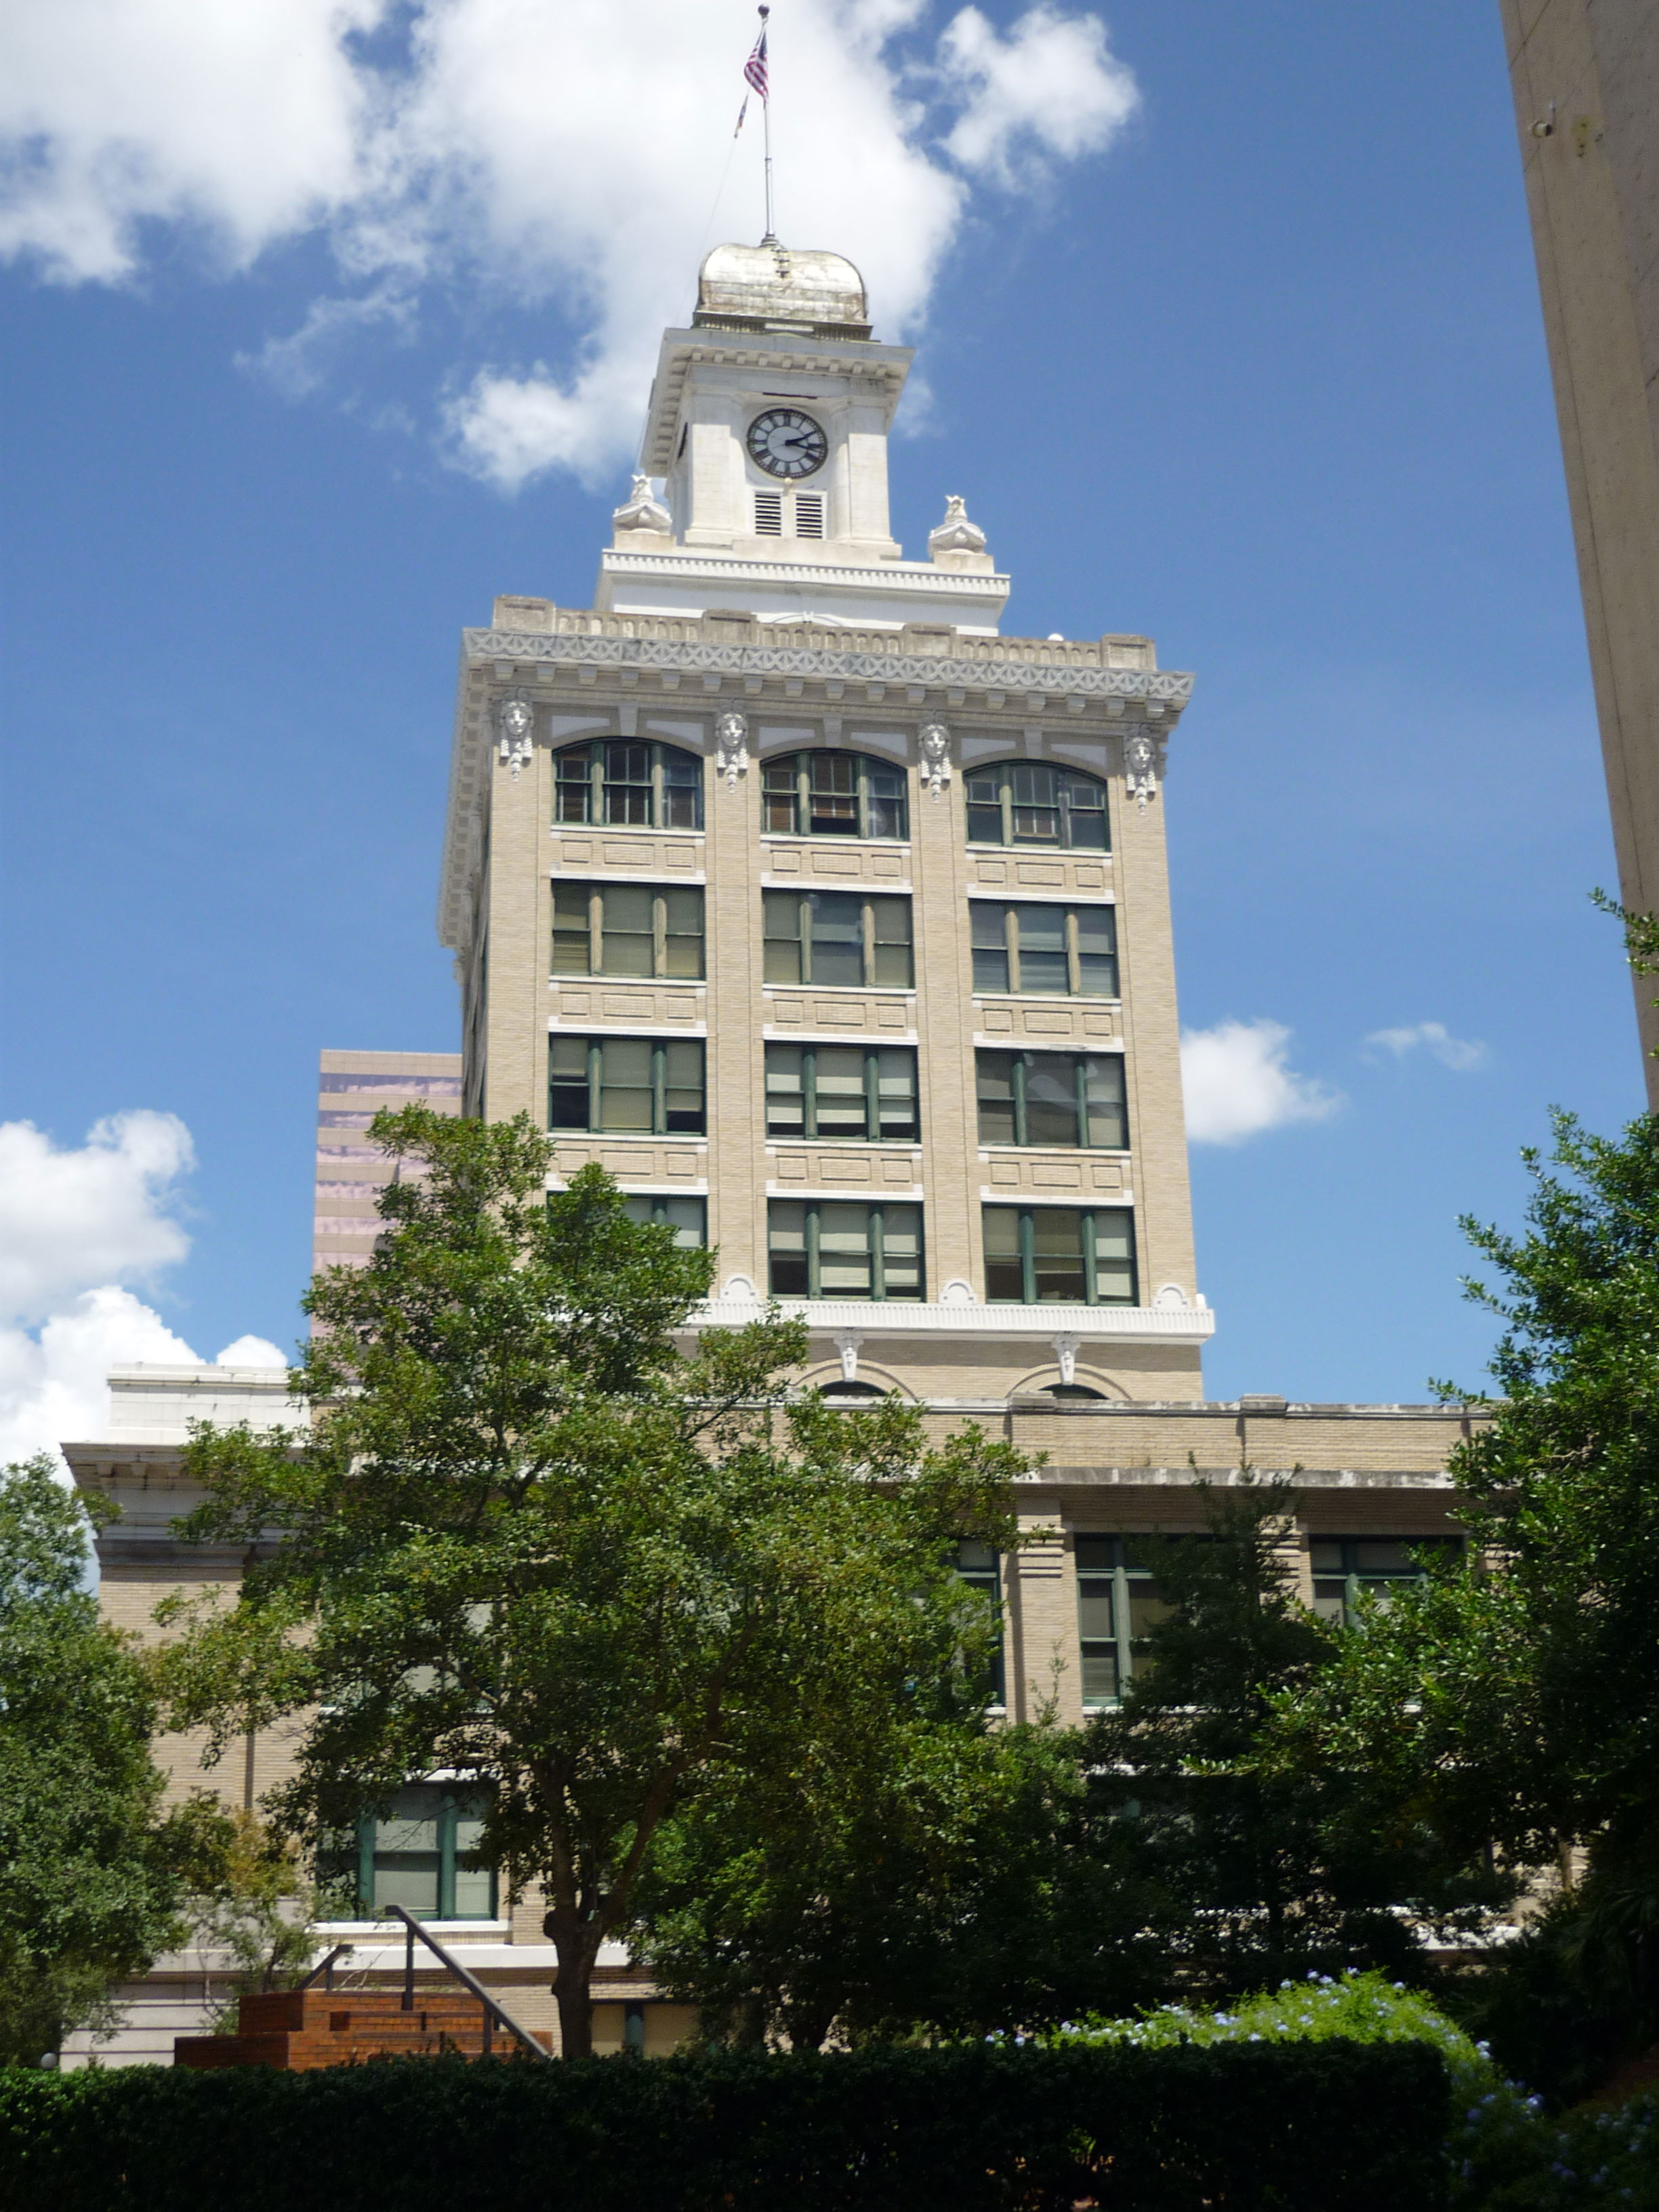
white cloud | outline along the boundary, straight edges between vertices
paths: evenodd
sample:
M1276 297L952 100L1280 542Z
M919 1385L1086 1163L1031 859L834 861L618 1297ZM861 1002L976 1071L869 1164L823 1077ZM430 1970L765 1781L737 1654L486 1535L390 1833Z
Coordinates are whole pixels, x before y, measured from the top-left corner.
M750 21L719 0L59 0L10 10L0 32L0 253L27 255L58 280L120 281L142 268L147 225L195 226L232 268L280 241L320 232L363 299L327 299L254 361L292 393L312 388L328 350L354 321L405 327L422 282L467 285L521 306L557 301L577 332L569 358L535 368L489 362L461 374L445 420L453 458L505 489L550 465L594 479L631 457L661 327L689 313L697 262L714 242L760 231L760 118L732 143ZM929 40L924 0L796 0L771 38L779 230L787 240L846 252L864 270L884 335L914 334L972 194L1104 149L1139 97L1097 18L1037 3L1001 33L969 6Z
M222 1349L215 1357L215 1365L287 1370L289 1364L287 1356L270 1340L246 1334Z
M177 1218L180 1182L195 1164L191 1135L183 1122L170 1114L137 1109L97 1122L81 1147L61 1147L26 1121L0 1124L0 1465L106 1432L108 1370L134 1364L197 1364L198 1354L127 1286L146 1283L186 1256L190 1240ZM283 1353L262 1339L243 1336L220 1357L246 1365L285 1365Z
M1392 1054L1398 1060L1420 1047L1453 1072L1469 1072L1483 1065L1489 1056L1487 1046L1483 1042L1461 1039L1452 1035L1443 1024L1431 1021L1412 1025L1384 1029L1370 1034L1364 1040L1366 1046Z
M1264 1018L1249 1022L1226 1020L1208 1030L1182 1032L1181 1053L1188 1137L1190 1142L1233 1145L1285 1124L1326 1120L1345 1103L1341 1096L1317 1079L1299 1075L1286 1064L1291 1031L1280 1023Z
M1140 96L1132 72L1109 52L1104 27L1097 16L1065 15L1041 3L1022 16L1005 40L976 7L966 7L950 23L940 41L941 73L965 103L945 143L960 166L1012 182L1020 157L1073 159L1103 149L1136 112Z

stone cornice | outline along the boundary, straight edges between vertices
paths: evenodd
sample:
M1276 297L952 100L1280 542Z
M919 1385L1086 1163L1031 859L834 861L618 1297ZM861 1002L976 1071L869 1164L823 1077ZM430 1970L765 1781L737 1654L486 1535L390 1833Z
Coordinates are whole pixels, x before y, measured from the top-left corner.
M912 1335L1008 1338L1051 1337L1058 1331L1083 1339L1204 1340L1214 1334L1215 1315L1206 1307L1139 1307L1049 1304L1036 1305L908 1303L900 1301L807 1300L785 1298L777 1302L784 1314L804 1320L814 1334L854 1328L872 1338ZM685 1325L688 1329L748 1326L764 1317L769 1308L748 1299L720 1297L698 1307Z
M727 678L750 688L805 683L904 687L908 699L884 705L884 713L960 708L976 693L972 709L1028 722L1051 702L1079 714L1092 707L1125 731L1137 714L1158 724L1160 737L1172 726L1192 695L1193 675L1139 665L1114 665L1109 642L975 636L941 625L922 639L915 628L893 632L795 622L754 623L746 636L732 635L741 617L625 617L553 608L545 629L465 629L463 637L438 913L439 940L453 950L465 943L471 816L482 805L495 737L487 710L491 684L511 685L518 670L568 671L572 681L609 676L627 685L644 676L701 676L715 693ZM963 582L1000 583L994 577L963 577Z
M768 587L806 586L817 591L983 602L1000 610L1010 593L1012 579L1006 574L954 570L931 563L896 562L854 566L831 560L773 561L714 553L636 553L612 549L601 553L601 574L613 577L667 580L680 585L706 580L720 584L736 580L759 591Z

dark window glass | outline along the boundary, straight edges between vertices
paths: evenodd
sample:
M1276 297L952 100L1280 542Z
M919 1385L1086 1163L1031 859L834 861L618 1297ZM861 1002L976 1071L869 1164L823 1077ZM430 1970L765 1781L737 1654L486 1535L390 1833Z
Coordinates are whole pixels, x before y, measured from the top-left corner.
M702 1134L705 1127L704 1049L702 1039L574 1036L561 1033L549 1038L549 1126L550 1129L609 1133Z
M836 750L815 750L769 759L763 765L761 778L763 823L769 833L901 840L908 835L907 776L903 769L867 756Z
M627 1194L623 1200L624 1211L631 1221L669 1225L675 1231L675 1243L682 1248L702 1249L707 1245L707 1201L702 1197L637 1193Z
M1003 845L1036 845L1081 850L1107 850L1109 843L1105 786L1099 780L1074 770L1041 762L1014 760L976 769L964 777L969 842Z
M700 887L571 882L560 879L554 885L552 972L690 980L703 975L703 892Z
M769 1207L769 1245L771 1290L776 1295L822 1298L920 1300L923 1295L921 1207L913 1204L865 1204L814 1200L773 1201Z
M557 882L554 888L552 974L586 975L592 972L590 903L592 891L587 884Z
M639 739L602 739L563 749L556 757L554 817L556 823L695 830L702 828L702 763L696 756L655 741Z
M1361 1596L1370 1595L1385 1602L1392 1587L1423 1578L1426 1559L1440 1551L1461 1549L1461 1538L1433 1536L1393 1539L1312 1538L1310 1543L1315 1613L1339 1626L1355 1620Z
M1016 1051L981 1051L976 1054L981 1143L1126 1149L1127 1141L1124 1061L1121 1054L1079 1054Z
M911 903L908 897L858 893L767 890L763 894L764 978L770 983L908 988L914 978Z
M319 1856L318 1875L325 1887L346 1892L360 1917L378 1918L398 1904L424 1919L494 1919L497 1891L493 1872L477 1859L487 1802L486 1796L452 1785L417 1784L397 1792L385 1816L367 1818L343 1836L336 1836Z
M972 902L970 906L973 987L976 992L1007 992L1012 988L1007 920L1008 908L988 902Z
M988 1301L1001 1303L1134 1304L1137 1297L1133 1212L1127 1208L987 1206L982 1213Z
M1150 1630L1172 1610L1155 1576L1158 1539L1079 1534L1074 1539L1082 1700L1086 1710L1115 1705L1128 1680L1148 1668L1147 1641Z
M975 900L970 904L975 990L1115 997L1119 989L1114 908L1109 905L1073 906L1046 902L995 902Z
M981 1544L965 1541L957 1547L954 1570L965 1588L993 1609L997 1626L997 1639L993 1648L985 1689L988 1703L1000 1706L1006 1702L1005 1671L1002 1643L1002 1626L1000 1557L994 1549Z

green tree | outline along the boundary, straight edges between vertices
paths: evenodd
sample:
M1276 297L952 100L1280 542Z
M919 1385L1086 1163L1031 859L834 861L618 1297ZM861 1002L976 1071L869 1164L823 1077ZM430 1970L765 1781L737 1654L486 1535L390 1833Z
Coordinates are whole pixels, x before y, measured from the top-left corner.
M314 1425L293 1442L203 1429L185 1455L205 1502L184 1527L196 1539L269 1543L228 1607L171 1613L185 1629L161 1662L176 1723L204 1725L216 1751L248 1729L295 1718L298 1765L270 1808L279 1829L317 1847L361 1812L386 1808L407 1777L443 1770L472 1776L489 1804L480 1855L545 1894L565 2051L590 2049L590 1982L601 1942L628 1932L668 1821L738 1781L759 1793L806 1762L844 1776L878 1774L892 1740L894 1711L957 1662L962 1606L947 1558L958 1539L1011 1542L1006 1485L1024 1462L973 1430L927 1450L917 1412L891 1402L852 1415L792 1395L783 1378L805 1355L804 1328L778 1317L675 1345L711 1279L712 1255L677 1249L669 1229L630 1222L610 1179L589 1168L549 1197L546 1139L526 1118L491 1125L410 1109L373 1125L401 1170L380 1202L386 1229L368 1267L320 1274L306 1301L316 1327L293 1379Z
M126 1640L100 1618L97 1600L82 1587L88 1560L88 1508L58 1481L45 1456L9 1467L0 1485L0 2063L35 2063L73 2031L111 2023L110 1985L144 1972L158 1953L179 1939L184 1882L212 1881L212 1844L198 1806L161 1813L164 1779L149 1753L155 1706L141 1662Z
M1491 1896L1492 1886L1477 1856L1449 1850L1431 1827L1356 1816L1363 1793L1353 1774L1337 1762L1284 1757L1273 1726L1276 1713L1300 1711L1354 1631L1333 1631L1301 1606L1279 1545L1297 1504L1290 1482L1249 1479L1233 1487L1199 1486L1208 1532L1198 1536L1146 1540L1139 1563L1154 1568L1164 1611L1151 1627L1142 1659L1117 1710L1101 1714L1088 1731L1097 1850L1152 1899L1148 1933L1163 1950L1168 1982L1225 1992L1318 1966L1410 1966L1420 1945L1402 1912L1446 1927L1462 1923Z

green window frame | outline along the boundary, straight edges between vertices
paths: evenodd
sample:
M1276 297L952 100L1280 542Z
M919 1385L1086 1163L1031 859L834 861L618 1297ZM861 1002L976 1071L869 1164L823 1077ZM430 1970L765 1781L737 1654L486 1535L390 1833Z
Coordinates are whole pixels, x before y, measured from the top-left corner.
M813 1199L770 1201L768 1210L769 1286L773 1295L820 1299L919 1302L926 1298L922 1208L916 1203L842 1201Z
M322 1887L345 1891L353 1898L356 1917L378 1920L399 1903L424 1920L494 1920L498 1909L495 1871L478 1862L475 1855L487 1804L487 1794L453 1784L410 1784L397 1793L385 1814L364 1817L319 1856L319 1879Z
M765 761L760 779L763 824L765 834L848 837L865 841L903 842L908 838L908 776L905 768L858 753L815 749Z
M705 1058L702 1039L576 1035L555 1031L549 1038L549 1129L613 1134L702 1135L706 1131Z
M1051 847L1072 850L1108 851L1111 848L1107 787L1101 780L1066 767L1038 761L1012 759L975 768L964 775L968 842L976 844Z
M1158 1582L1154 1563L1157 1539L1127 1539L1120 1535L1078 1534L1073 1539L1077 1591L1079 1670L1082 1705L1086 1711L1115 1706L1136 1670L1145 1671L1146 1639L1152 1628L1172 1610Z
M1128 1144L1125 1064L1122 1054L1066 1054L1018 1050L981 1050L975 1054L979 1143L982 1146L1045 1146L1126 1151Z
M763 974L766 983L824 988L914 988L913 905L908 895L768 890L763 892Z
M1313 1611L1322 1618L1337 1626L1352 1625L1358 1616L1359 1600L1367 1593L1386 1595L1394 1585L1424 1580L1427 1564L1413 1554L1461 1549L1462 1540L1457 1536L1354 1537L1310 1536L1310 1561L1313 1581Z
M767 1043L764 1053L767 1136L835 1141L915 1141L920 1133L916 1051L912 1048L847 1045Z
M683 1249L706 1249L707 1242L707 1199L674 1194L628 1193L623 1194L623 1211L630 1221L673 1227L676 1245Z
M701 886L574 881L554 879L551 969L553 975L628 976L667 980L699 980L704 975L704 893Z
M1130 1208L987 1205L981 1209L987 1303L1137 1304L1137 1261L1133 1212Z
M1115 906L1108 903L1075 904L1035 901L1010 902L976 900L969 901L973 988L976 993L1036 994L1116 999L1120 994Z
M554 826L640 827L699 831L703 826L703 764L699 756L658 741L620 737L592 740L563 748L554 756Z
M1005 1623L1000 1555L993 1547L976 1542L964 1540L957 1546L952 1564L955 1573L963 1585L991 1604L998 1635L992 1650L986 1686L988 1705L996 1708L1006 1707Z

